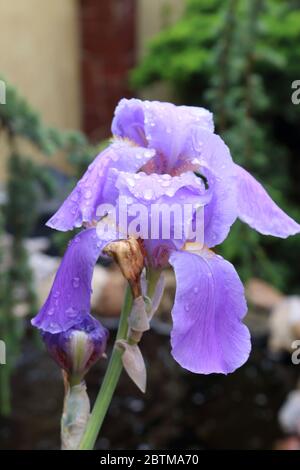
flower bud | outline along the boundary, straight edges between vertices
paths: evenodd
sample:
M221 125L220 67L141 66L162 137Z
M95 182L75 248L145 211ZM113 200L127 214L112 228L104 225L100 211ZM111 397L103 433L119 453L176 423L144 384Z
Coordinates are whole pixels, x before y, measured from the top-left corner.
M89 315L80 323L66 331L53 334L45 331L42 335L44 341L50 354L60 367L66 371L69 377L70 382L74 384L81 381L91 366L100 358L104 356L108 337L108 331L95 319Z

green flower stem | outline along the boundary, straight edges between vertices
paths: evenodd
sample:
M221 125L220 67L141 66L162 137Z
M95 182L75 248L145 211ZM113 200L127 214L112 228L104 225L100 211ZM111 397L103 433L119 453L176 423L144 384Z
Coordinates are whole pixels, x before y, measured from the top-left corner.
M79 450L92 450L94 446L102 425L110 404L122 371L122 350L116 347L114 347L102 385L100 389L90 417L82 440L79 446ZM133 301L131 291L129 287L127 287L119 324L116 340L125 339L127 338L128 326L127 320L131 310Z

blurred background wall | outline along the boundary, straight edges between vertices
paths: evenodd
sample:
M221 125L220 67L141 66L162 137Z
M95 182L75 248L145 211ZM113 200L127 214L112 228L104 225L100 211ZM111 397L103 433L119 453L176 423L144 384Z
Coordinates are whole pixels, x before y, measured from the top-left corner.
M78 11L78 0L53 0L49 2L37 0L28 0L24 1L16 0L0 0L0 23L1 39L0 43L1 75L18 88L20 92L40 113L46 124L60 128L80 128L81 119L80 53ZM0 180L4 177L6 164L5 159L1 157L0 164ZM53 161L59 166L59 156ZM4 145L3 140L0 145ZM2 151L2 155L7 153Z
M130 96L130 92L126 85L128 72L138 60L144 56L147 42L159 31L177 20L182 12L184 4L181 0L111 0L107 1L91 0L53 0L49 2L38 0L0 0L0 29L1 33L0 50L2 76L18 88L20 92L40 113L46 124L62 129L82 129L94 140L105 138L109 135L109 126L113 110L118 100L123 96ZM59 168L65 168L65 164L58 154L50 162ZM6 161L3 157L0 161L0 181L5 178ZM153 88L153 95L165 96L165 89L160 85ZM39 154L35 151L36 158L40 159ZM1 139L0 146L6 145Z

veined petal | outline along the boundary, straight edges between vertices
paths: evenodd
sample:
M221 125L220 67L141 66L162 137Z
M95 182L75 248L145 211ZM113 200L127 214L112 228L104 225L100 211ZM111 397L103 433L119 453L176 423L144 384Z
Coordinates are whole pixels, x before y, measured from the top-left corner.
M209 188L212 193L212 198L205 208L205 243L208 247L212 247L223 242L227 236L231 226L237 218L237 188L235 168L229 149L222 139L218 136L204 129L199 129L195 128L191 130L190 139L187 140L187 145L186 152L191 158L195 158L199 163L199 172L207 178Z
M183 152L186 140L190 127L193 126L206 129L213 133L214 128L212 114L207 110L203 108L184 106L176 106L170 103L154 101L143 101L136 99L122 99L119 103L115 111L115 116L112 123L112 133L121 137L126 137L132 139L139 145L148 146L155 149L158 155L165 158L165 165L164 172L168 171L175 165L177 160Z
M172 177L167 174L154 174L149 175L142 172L134 175L127 172L119 172L116 184L116 186L121 193L128 190L132 196L141 201L150 201L154 202L162 196L167 196L171 198L181 189L185 189L191 193L204 196L206 195L205 185L201 178L197 178L192 172L186 172L179 176ZM183 201L188 203L188 200Z
M171 335L172 355L181 366L193 372L205 374L214 373L230 373L245 363L248 358L251 347L249 331L241 321L247 310L243 286L233 266L227 261L211 252L203 252L202 256L186 252L172 252L170 262L175 271L177 288L174 307L172 311L173 327Z
M231 227L237 217L236 187L236 183L231 176L222 178L216 175L206 168L202 168L201 172L207 179L211 195L211 199L205 207L204 210L204 231L205 235L204 239L206 246L213 247L223 242L227 237Z
M107 232L100 241L95 228L91 228L83 231L73 238L69 245L58 270L52 287L48 297L45 303L38 314L32 321L33 325L42 330L51 333L57 333L65 331L78 324L82 323L83 319L90 314L91 283L94 266L102 250L108 242L117 239L114 232Z
M91 164L88 169L59 209L46 224L55 229L63 231L71 230L75 227L80 227L85 222L90 222L97 219L96 213L98 206L102 203L109 203L114 202L117 192L114 185L115 181L108 177L108 173L110 169L125 170L131 172L135 172L141 168L145 163L155 155L155 151L150 149L141 148L126 142L114 142L109 147L99 154Z
M127 218L128 230L122 229L123 223L118 224L121 228L121 233L133 236L142 236L151 266L163 267L168 261L169 252L176 248L180 248L190 236L194 234L191 229L197 211L204 211L203 206L211 199L211 194L206 190L205 185L201 178L196 177L192 172L184 173L180 176L172 177L166 173L162 175L139 173L134 175L120 171L115 185L119 190L119 195L125 198L128 209L123 209L123 213L131 214L132 209L137 208L139 221L138 228L144 227L142 233L134 233L135 224L132 228L131 221L136 218L133 214ZM198 239L203 240L204 227L201 213L198 222Z
M271 235L283 238L300 233L300 225L279 208L267 193L261 184L241 166L235 164L237 183L238 181L238 215L241 220L259 232L265 235Z

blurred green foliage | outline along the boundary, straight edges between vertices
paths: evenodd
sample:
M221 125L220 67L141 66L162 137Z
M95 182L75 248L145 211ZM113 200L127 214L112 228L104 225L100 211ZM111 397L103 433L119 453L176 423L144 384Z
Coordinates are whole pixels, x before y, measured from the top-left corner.
M208 107L214 112L216 130L230 147L234 160L245 167L261 181L277 203L293 217L300 221L300 166L299 162L300 142L300 106L291 104L292 81L300 78L300 0L294 0L225 0L187 0L184 14L176 24L165 29L150 42L147 55L131 74L131 85L137 89L148 86L157 81L164 81L168 83L177 102ZM244 281L251 276L261 277L287 292L299 291L300 265L294 261L300 257L300 237L291 237L286 242L269 237L263 237L237 221L229 237L218 251L235 263Z

